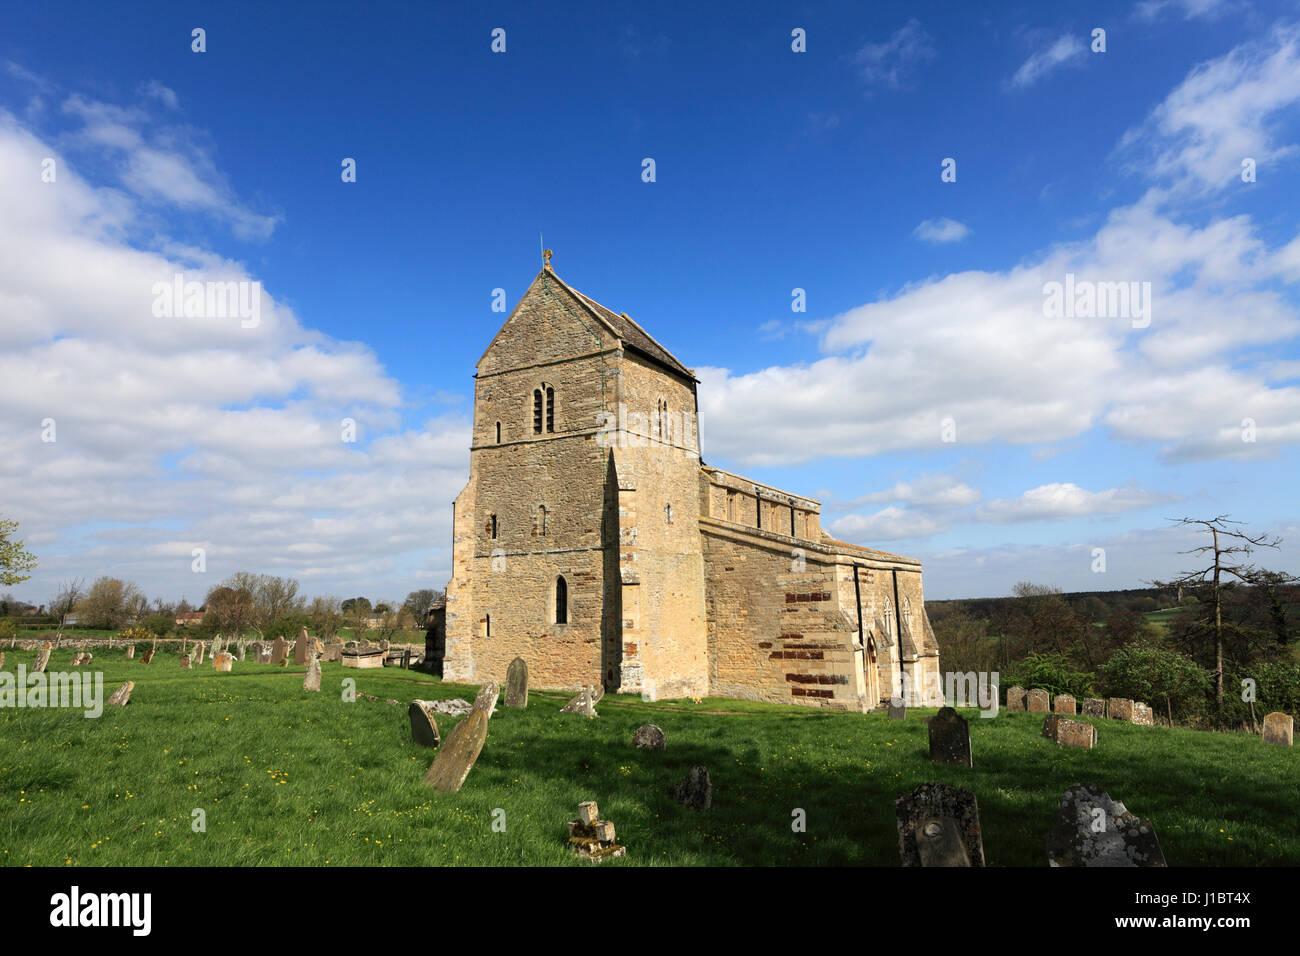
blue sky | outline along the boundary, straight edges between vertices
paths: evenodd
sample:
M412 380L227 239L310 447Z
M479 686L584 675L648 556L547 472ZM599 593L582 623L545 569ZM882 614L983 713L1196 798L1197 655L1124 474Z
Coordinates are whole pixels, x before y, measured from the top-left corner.
M301 577L307 592L394 597L447 580L451 501L465 479L473 365L504 317L490 309L496 287L514 304L538 269L541 232L559 276L616 311L628 311L699 375L705 460L824 501L823 524L840 538L924 559L929 597L1000 595L1025 578L1070 589L1130 587L1177 570L1188 539L1163 519L1224 513L1293 539L1300 416L1300 189L1300 7L1293 3L1160 0L1142 3L565 5L339 6L46 4L0 13L0 234L0 443L0 512L17 519L42 566L15 594L41 604L66 576L132 576L150 596L196 598L228 573L246 568ZM150 286L176 273L260 281L266 312L258 328L150 315ZM1070 273L1090 281L1152 283L1152 319L1045 317L1042 286ZM1300 571L1291 542L1265 563ZM357 420L358 442L339 442L340 418ZM357 182L340 181L343 158L357 160ZM191 51L192 28L206 30L206 52ZM956 182L941 182L940 163L955 158ZM805 289L807 312L791 312L793 289ZM1256 160L1256 182L1240 180L1244 157ZM43 159L56 161L57 181L41 182ZM57 422L57 441L40 441L45 418ZM792 30L806 31L806 52L792 51ZM207 556L202 578L192 571L194 547ZM505 30L505 53L490 50L495 28Z

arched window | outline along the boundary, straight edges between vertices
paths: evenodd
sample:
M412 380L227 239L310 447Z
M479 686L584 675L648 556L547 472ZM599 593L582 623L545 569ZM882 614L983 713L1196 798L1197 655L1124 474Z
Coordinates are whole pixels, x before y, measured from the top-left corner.
M497 515L493 514L490 517L490 533L492 541L498 539L498 520Z
M544 537L548 532L548 519L549 513L545 505L540 505L538 509L538 534Z
M501 443L501 422L497 421L495 427L496 443Z
M549 386L546 389L546 431L549 433L554 433L554 388Z
M543 410L543 395L541 389L535 389L533 395L533 434L542 434Z
M556 580L555 591L555 624L567 624L567 583L563 576L559 576Z

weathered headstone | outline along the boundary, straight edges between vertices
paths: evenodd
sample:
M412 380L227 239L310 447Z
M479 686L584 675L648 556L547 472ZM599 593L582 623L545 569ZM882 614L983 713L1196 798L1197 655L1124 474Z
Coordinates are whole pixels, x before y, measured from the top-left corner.
M1107 717L1127 721L1131 721L1133 716L1133 707L1134 701L1130 699L1118 698L1109 698L1107 702Z
M615 830L612 822L600 820L597 804L593 801L579 803L579 820L568 822L569 841L574 853L585 859L595 862L626 856L626 848L615 843Z
M577 696L572 699L561 709L560 713L576 713L591 717L597 716L594 706L595 691L593 687L585 687Z
M1145 726L1153 726L1154 722L1152 708L1144 702L1134 702L1132 718L1131 719L1133 724Z
M896 720L901 720L905 719L907 710L905 702L900 698L891 698L888 707L888 718Z
M278 665L286 660L289 648L288 642L282 637L277 637L274 642L272 648L270 662L273 665Z
M341 661L343 646L341 642L335 641L325 646L323 661L336 663Z
M1059 694L1054 698L1052 712L1055 714L1069 716L1074 716L1078 713L1076 700L1072 695L1064 694Z
M494 714L500 691L498 682L492 681L486 681L480 687L473 705L473 709L484 711L489 719Z
M526 708L528 700L528 667L522 657L517 656L508 667L505 697L505 706L513 708Z
M48 664L52 650L52 645L46 642L39 651L35 662L33 668L34 673L44 672Z
M428 701L413 700L408 709L408 714L413 742L428 748L436 748L439 744L440 736L436 721L433 715L433 709Z
M1104 699L1090 698L1086 698L1083 702L1082 709L1083 716L1096 717L1101 718L1105 717L1106 703Z
M235 657L241 663L245 661L247 648L245 639L242 636L237 642L235 646Z
M1088 749L1094 749L1097 738L1097 732L1095 726L1088 722L1071 719L1058 714L1046 715L1043 732L1043 736L1053 740L1059 745Z
M706 768L695 764L685 776L668 790L668 794L677 802L690 809L707 809L711 807L712 797L711 779Z
M1008 711L1025 711L1026 707L1025 699L1027 693L1026 689L1018 685L1008 688L1006 699L1006 706Z
M951 707L944 706L928 723L930 757L932 761L953 764L972 766L972 760L969 724Z
M126 649L126 653L125 655L127 659L131 659L134 657L135 649L135 644L129 644Z
M228 672L232 671L234 658L230 652L224 651L215 655L212 659L212 665L215 671L220 672Z
M204 641L196 642L195 651L192 657L192 661L195 666L202 665L205 655L206 645Z
M294 664L299 666L307 663L311 646L311 642L305 626L301 628L300 634L294 646Z
M403 649L401 664L401 669L409 669L411 660L411 651L409 647Z
M307 669L303 683L303 690L311 692L319 692L321 688L321 668L320 661L313 653L306 665Z
M151 661L155 653L155 649L151 647L142 654L141 659L142 664L148 665Z
M192 669L191 661L188 655L181 655L179 662L181 669Z
M1047 840L1049 864L1054 867L1164 867L1166 863L1153 827L1149 821L1138 818L1096 785L1075 785L1065 792Z
M1283 712L1274 712L1264 716L1262 740L1266 743L1287 746L1293 746L1294 728L1294 722L1293 717Z
M1046 713L1050 712L1050 695L1047 690L1039 688L1035 688L1028 691L1026 697L1026 708L1029 713Z
M134 682L128 680L112 694L106 704L113 706L123 706L128 703L134 687Z
M666 738L663 730L656 725L648 724L638 728L633 737L633 744L636 749L661 750L666 749Z
M475 709L454 727L439 747L435 758L424 778L426 784L443 793L455 793L459 791L478 757L486 740L489 717L485 710Z
M429 709L434 712L452 716L465 716L475 709L471 703L459 698L453 698L428 702Z
M895 800L901 864L906 867L981 867L985 865L977 801L972 791L938 783L924 783Z

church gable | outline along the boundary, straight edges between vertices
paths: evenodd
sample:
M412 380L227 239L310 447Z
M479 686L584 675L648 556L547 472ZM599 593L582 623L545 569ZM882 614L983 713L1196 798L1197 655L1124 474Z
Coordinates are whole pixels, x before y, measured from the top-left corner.
M480 377L516 368L562 361L614 348L618 337L601 319L594 315L583 300L559 280L547 267L539 273L491 342L477 364Z

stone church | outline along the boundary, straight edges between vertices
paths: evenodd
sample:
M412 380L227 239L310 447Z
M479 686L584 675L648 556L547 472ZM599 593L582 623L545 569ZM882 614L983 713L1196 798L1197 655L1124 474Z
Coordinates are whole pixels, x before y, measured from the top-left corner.
M701 459L696 424L698 379L627 313L617 314L571 288L547 262L478 361L469 480L453 504L453 577L447 585L443 677L458 682L503 681L516 654L527 661L533 686L563 689L599 684L609 691L659 698L719 696L865 711L900 693L912 702L938 673L938 649L923 605L921 565L915 560L838 541L820 529L820 502L709 466Z

